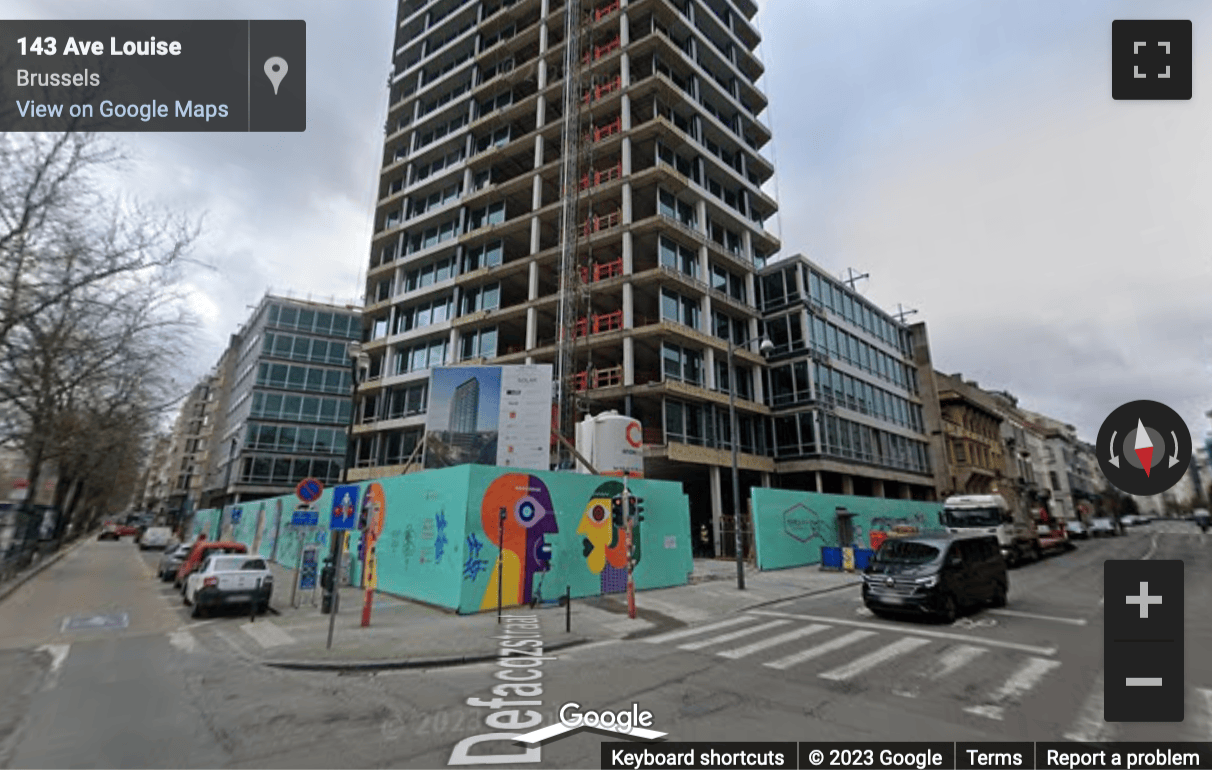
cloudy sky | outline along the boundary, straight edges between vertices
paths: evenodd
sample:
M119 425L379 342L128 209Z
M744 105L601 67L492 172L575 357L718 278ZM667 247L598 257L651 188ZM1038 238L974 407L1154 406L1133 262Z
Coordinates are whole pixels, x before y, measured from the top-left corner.
M1092 442L1105 415L1124 402L1144 398L1164 401L1180 412L1200 444L1208 428L1212 350L1212 221L1200 207L1212 198L1212 89L1201 75L1212 68L1212 6L1189 0L986 0L765 0L759 19L774 141L768 152L778 166L779 230L787 253L804 253L837 276L850 268L871 276L857 285L873 302L893 312L900 303L929 325L935 367L1017 395L1023 406L1072 423ZM308 130L302 134L122 134L136 172L120 180L125 193L206 217L206 236L195 255L212 266L191 275L195 310L204 321L193 360L182 363L183 381L207 371L255 302L268 290L347 302L361 297L381 146L395 7L391 1L323 2L55 2L51 0L0 0L0 18L123 18L304 19L308 26ZM1190 102L1116 102L1110 98L1110 21L1119 18L1178 18L1194 22L1194 93Z

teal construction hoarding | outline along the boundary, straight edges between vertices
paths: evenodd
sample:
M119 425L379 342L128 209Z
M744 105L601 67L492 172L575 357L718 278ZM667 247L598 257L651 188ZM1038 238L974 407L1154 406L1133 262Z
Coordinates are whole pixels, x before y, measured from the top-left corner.
M611 498L622 491L621 479L580 474L512 470L495 466L465 465L357 483L361 515L372 521L381 510L382 527L374 546L376 589L469 614L496 607L499 583L503 606L519 606L537 599L556 599L570 589L573 598L625 591L627 574L625 525L611 516ZM692 569L688 500L679 483L651 480L630 480L630 492L643 500L639 522L633 527L637 563L633 575L639 590L686 584ZM313 507L320 512L320 528L302 529L289 524L298 500L292 495L197 513L194 530L213 538L226 532L255 551L293 569L303 542L328 546L332 490L327 488ZM359 531L350 534L349 551L354 554L354 572L360 574ZM233 508L243 509L233 523Z
M763 571L821 563L821 547L831 548L839 546L874 550L893 532L908 532L937 527L942 503L761 488L753 488L752 505L758 566Z

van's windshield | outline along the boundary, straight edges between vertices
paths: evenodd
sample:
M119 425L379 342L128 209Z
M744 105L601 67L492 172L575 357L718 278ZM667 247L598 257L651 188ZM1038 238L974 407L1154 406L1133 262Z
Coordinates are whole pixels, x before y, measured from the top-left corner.
M928 544L912 541L886 540L875 556L875 560L882 564L913 565L922 565L930 563L938 559L941 554L939 549Z
M1001 524L1001 510L996 507L974 507L972 508L944 508L942 515L944 526L957 528L994 527Z

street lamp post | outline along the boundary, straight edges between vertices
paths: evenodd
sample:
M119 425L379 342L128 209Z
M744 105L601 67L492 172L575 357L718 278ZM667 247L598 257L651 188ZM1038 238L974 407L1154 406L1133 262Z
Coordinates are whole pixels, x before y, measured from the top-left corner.
M729 398L731 458L732 492L734 508L734 540L738 590L745 590L743 550L743 539L739 484L739 435L738 422L735 405L735 382L733 362L733 356L735 345L730 334L728 340L727 371ZM758 348L764 357L774 350L774 345L769 339L763 338ZM752 337L741 344L746 346L754 341Z

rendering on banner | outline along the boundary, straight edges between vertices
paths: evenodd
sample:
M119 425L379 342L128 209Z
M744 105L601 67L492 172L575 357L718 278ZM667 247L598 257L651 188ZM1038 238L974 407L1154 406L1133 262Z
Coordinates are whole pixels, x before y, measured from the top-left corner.
M552 366L543 365L472 367L437 367L433 370L429 390L430 396L426 428L424 467L428 469L444 468L467 464L491 465L540 470L548 470L551 423Z

